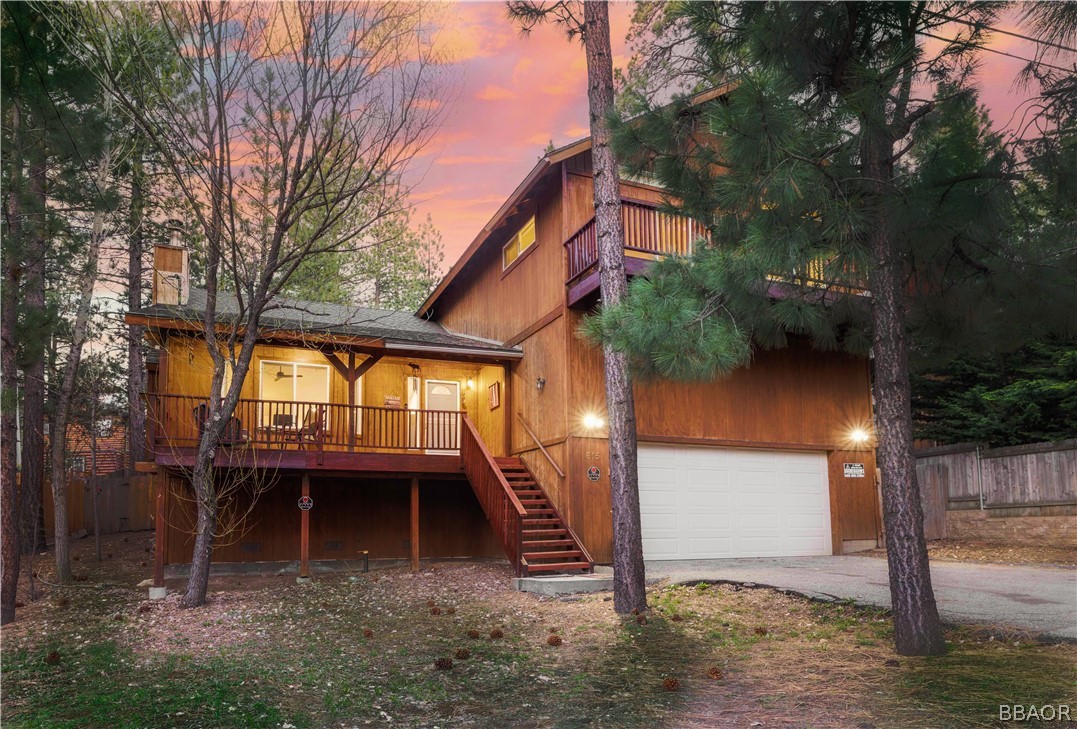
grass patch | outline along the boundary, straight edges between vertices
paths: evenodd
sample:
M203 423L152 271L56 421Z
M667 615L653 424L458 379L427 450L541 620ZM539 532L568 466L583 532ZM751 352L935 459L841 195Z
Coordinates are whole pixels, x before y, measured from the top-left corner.
M280 710L273 705L271 688L257 680L258 670L241 660L216 659L198 663L177 656L139 666L130 652L109 641L61 651L59 664L49 665L44 652L23 650L4 658L5 725L29 728L58 729L97 727L279 727L285 720ZM290 716L289 721L297 727L310 726L303 716Z
M1000 644L996 641L980 641L974 643L950 644L948 653L944 656L902 660L902 667L887 691L890 705L903 708L894 714L896 727L944 726L956 729L994 725L998 720L1000 704L1045 705L1074 704L1077 673L1072 647ZM1033 721L1022 725L1039 725Z

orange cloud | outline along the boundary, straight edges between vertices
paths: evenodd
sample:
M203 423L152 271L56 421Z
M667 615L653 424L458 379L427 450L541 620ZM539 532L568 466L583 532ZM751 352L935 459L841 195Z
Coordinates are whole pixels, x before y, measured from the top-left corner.
M475 98L484 101L490 101L509 100L518 98L514 92L499 86L492 84L488 85L476 94Z
M534 59L527 57L518 60L512 72L512 83L516 84L520 83L522 75L528 71L534 64Z

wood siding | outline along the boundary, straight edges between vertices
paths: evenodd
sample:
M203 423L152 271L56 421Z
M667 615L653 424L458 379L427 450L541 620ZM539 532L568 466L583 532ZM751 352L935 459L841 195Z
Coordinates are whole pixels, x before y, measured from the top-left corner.
M437 319L449 330L494 339L504 343L564 301L563 273L564 269L561 205L556 189L539 198L537 206L526 205L494 233L459 278L460 285L450 286L435 307ZM501 248L532 215L536 214L536 242L506 271L502 269Z

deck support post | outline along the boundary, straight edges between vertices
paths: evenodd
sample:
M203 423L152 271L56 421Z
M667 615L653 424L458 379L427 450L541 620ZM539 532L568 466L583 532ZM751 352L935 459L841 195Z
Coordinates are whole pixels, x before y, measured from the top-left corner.
M416 572L419 568L419 556L420 552L419 541L419 481L416 476L411 479L411 495L410 499L411 507L411 530L410 528L411 571Z
M306 580L310 578L309 567L309 510L303 509L301 513L300 556L300 579ZM308 473L304 473L302 477L302 497L309 497L310 493L310 482Z
M155 540L154 549L154 569L153 586L149 593L151 599L163 599L166 595L166 589L164 579L166 522L165 517L165 505L166 491L169 486L169 478L162 472L152 477L156 486Z

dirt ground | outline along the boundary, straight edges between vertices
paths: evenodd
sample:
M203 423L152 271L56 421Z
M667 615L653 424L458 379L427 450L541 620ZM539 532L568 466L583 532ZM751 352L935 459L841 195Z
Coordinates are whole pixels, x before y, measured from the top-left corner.
M889 617L882 611L813 602L767 590L730 586L653 586L649 592L650 610L643 617L615 615L609 593L554 599L513 592L506 563L426 563L417 575L402 568L316 576L310 585L295 585L294 575L221 576L211 580L209 604L189 611L177 606L182 581L173 581L166 601L148 602L145 589L134 587L152 571L152 533L134 533L105 537L102 563L94 561L92 538L75 543L77 584L54 589L48 556L33 560L42 593L19 608L17 621L2 630L4 727L275 727L282 729L367 726L420 727L993 727L1000 702L1074 703L1075 651L1071 645L1041 645L1028 636L1002 636L968 626L949 630L950 653L942 658L911 658L894 655Z
M1048 566L1077 566L1077 548L1054 546L1013 546L951 540L935 540L928 543L930 560L1007 564L1043 565ZM857 556L886 557L886 549L876 549L868 551L855 553Z

